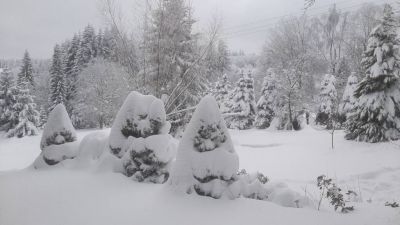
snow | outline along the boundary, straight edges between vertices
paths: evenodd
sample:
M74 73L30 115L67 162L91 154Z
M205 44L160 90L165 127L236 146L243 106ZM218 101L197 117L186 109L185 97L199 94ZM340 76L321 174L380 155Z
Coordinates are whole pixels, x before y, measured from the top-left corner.
M21 139L0 137L0 181L0 225L56 225L72 224L76 225L143 224L228 224L232 225L257 224L291 225L295 224L362 225L399 225L400 213L398 209L384 206L385 201L400 201L400 141L374 144L344 140L344 131L335 132L335 149L330 148L330 133L308 127L300 131L248 130L229 130L235 148L240 160L240 168L244 168L248 171L259 171L267 175L270 180L266 186L269 202L243 198L232 200L221 199L217 200L201 196L176 193L166 185L135 182L119 173L113 173L112 169L119 159L106 151L102 153L101 146L107 145L108 130L101 131L87 130L77 132L77 137L81 147L75 161L88 160L97 165L94 170L67 169L67 161L64 167L37 171L30 168L16 171L3 171L13 169L21 169L29 166L39 153L40 136L26 137ZM351 189L361 194L360 199L352 203L356 211L346 214L334 212L328 201L323 200L321 212L312 207L294 208L293 199L307 195L314 205L318 200L320 191L316 188L316 177L323 174L333 178L343 190Z

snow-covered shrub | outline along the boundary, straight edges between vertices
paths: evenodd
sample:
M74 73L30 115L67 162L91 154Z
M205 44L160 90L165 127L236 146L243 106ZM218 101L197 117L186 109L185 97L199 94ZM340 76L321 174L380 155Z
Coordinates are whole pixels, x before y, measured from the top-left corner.
M169 166L175 155L175 146L172 138L168 133L171 125L166 120L166 115L163 102L155 97L150 95L142 95L137 92L131 92L127 98L119 111L112 127L109 139L109 147L112 153L122 159L123 166L125 175L139 182L146 182L163 183L169 178Z
M323 197L330 199L330 203L334 206L335 211L339 209L339 207L342 213L347 213L354 210L354 206L346 206L346 205L343 194L341 193L341 189L334 183L333 183L332 179L328 178L324 175L322 175L317 178L317 184L318 188L322 191L321 196L320 202L318 208L319 209L322 198Z
M316 118L316 122L317 124L326 125L329 130L332 125L332 119L334 115L335 111L335 107L337 95L335 84L336 80L334 76L329 74L326 74L323 79L321 83L321 87L319 99L319 106Z
M268 195L267 190L264 185L268 182L269 179L264 175L263 174L258 172L256 173L249 174L246 170L243 169L237 173L236 181L235 182L231 187L232 192L236 194L238 197L241 196L247 198L255 199L260 200L266 200L268 199Z
M348 115L346 139L370 142L378 142L392 140L396 140L400 138L400 91L399 86L400 62L398 52L400 42L397 36L397 23L392 9L390 5L385 5L383 18L380 24L372 30L369 37L368 44L363 56L362 63L365 70L365 77L358 85L353 94L357 99L353 112Z
M255 99L254 92L254 81L250 73L246 75L241 74L243 75L238 81L235 88L232 92L232 96L230 104L231 104L230 112L227 118L228 122L230 128L243 130L244 129L250 129L253 125L255 119L256 109Z
M221 114L218 109L218 104L212 96L206 96L199 103L190 122L185 131L178 148L177 158L172 171L170 180L170 184L187 193L191 193L195 192L200 195L216 198L226 197L229 198L236 198L229 189L229 185L234 183L239 164L239 160L234 148L229 134Z
M97 131L99 132L94 132L87 135L83 138L79 145L79 150L76 159L80 166L88 166L97 161L98 161L101 156L108 148L107 143L108 145L108 133L101 131Z
M58 104L50 113L46 124L44 128L41 140L40 147L42 151L41 155L39 155L39 158L43 157L43 160L49 165L54 165L58 163L63 160L67 159L74 158L78 149L77 142L76 132L74 128L68 115L64 105Z
M155 97L150 95L143 95L137 92L132 91L125 100L122 106L118 112L111 129L109 141L109 146L112 153L120 158L124 155L127 149L124 149L125 143L129 137L138 138L145 138L152 135L163 134L168 134L171 125L166 120L166 116L163 102Z
M255 126L260 129L264 129L269 127L273 118L274 118L275 114L274 110L276 102L276 97L277 93L276 84L272 77L266 76L264 79L262 90L261 89L262 94L258 102L257 103L257 114L255 122Z

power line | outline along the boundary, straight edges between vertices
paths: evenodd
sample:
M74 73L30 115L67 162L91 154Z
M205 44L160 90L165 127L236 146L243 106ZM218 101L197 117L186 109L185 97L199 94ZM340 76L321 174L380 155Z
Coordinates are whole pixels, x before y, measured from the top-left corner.
M259 25L242 29L238 29L237 31L231 32L226 33L221 35L221 37L226 38L233 38L248 35L250 35L266 31L274 25L275 25L277 21L269 21L269 22L262 25ZM373 3L370 1L368 2L364 2L360 4L356 4L346 7L339 8L339 10L343 10L352 9L363 5L366 3ZM306 15L314 17L317 16L326 15L330 12L325 12L323 13L319 13L308 14ZM397 1L388 1L382 0L386 3L394 3ZM282 19L286 17L286 15L278 17ZM298 16L302 14L297 14ZM376 3L376 1L373 2ZM294 16L296 15L291 15Z

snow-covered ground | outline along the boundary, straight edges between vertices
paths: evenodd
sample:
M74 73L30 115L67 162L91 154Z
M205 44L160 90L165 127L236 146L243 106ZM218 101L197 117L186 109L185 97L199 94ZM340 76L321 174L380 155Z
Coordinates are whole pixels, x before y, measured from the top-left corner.
M344 140L342 130L335 134L335 149L331 149L331 138L328 132L307 128L298 132L272 131L264 130L230 131L240 162L240 168L244 168L248 171L260 171L269 177L272 182L284 182L292 188L313 200L316 205L319 198L319 191L316 186L316 177L322 174L332 177L345 191L350 189L359 193L358 202L347 203L355 206L355 211L348 214L334 212L328 201L324 201L320 212L312 208L287 208L271 202L246 199L220 200L194 195L183 195L172 191L166 185L139 183L133 181L120 174L115 173L73 169L59 169L41 170L23 169L31 164L39 153L40 136L19 139L15 138L8 139L0 137L0 225L83 225L94 224L98 225L121 224L239 224L269 224L278 225L289 224L392 225L400 225L400 209L383 206L385 202L400 201L400 142L374 144L360 143ZM94 130L78 131L78 141Z

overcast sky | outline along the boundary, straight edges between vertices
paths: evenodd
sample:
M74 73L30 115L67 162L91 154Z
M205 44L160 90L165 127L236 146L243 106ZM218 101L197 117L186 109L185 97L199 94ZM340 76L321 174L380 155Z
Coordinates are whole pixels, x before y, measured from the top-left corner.
M0 0L0 58L21 58L25 49L29 50L33 58L50 58L54 44L71 37L89 23L97 27L104 26L104 19L100 16L98 0ZM224 32L223 38L227 41L232 50L243 50L248 53L258 53L261 49L267 35L268 29L272 26L281 18L290 14L301 14L304 0L191 0L195 17L198 21L198 27L205 27L210 23L211 19L215 14L219 14L223 20ZM317 4L308 11L312 15L318 15L326 12L330 5L336 2L338 7L347 10L354 10L363 2L369 2L365 0L317 0ZM134 12L134 8L141 0L118 0L123 2L124 13ZM384 0L368 0L376 3L393 2Z

